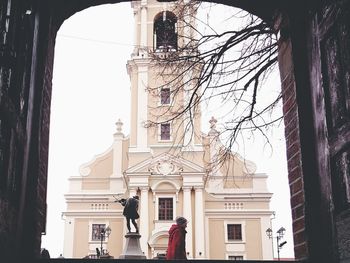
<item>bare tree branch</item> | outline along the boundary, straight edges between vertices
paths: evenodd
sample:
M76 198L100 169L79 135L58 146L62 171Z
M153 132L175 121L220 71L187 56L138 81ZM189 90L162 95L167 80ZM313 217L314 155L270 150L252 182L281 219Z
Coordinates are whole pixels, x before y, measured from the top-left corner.
M218 160L221 164L228 158L232 158L232 150L240 133L258 131L266 140L269 145L269 140L264 131L272 125L281 121L282 116L276 116L272 113L281 99L281 94L271 95L269 102L261 102L259 95L264 88L265 83L277 63L277 39L276 32L260 19L242 11L236 12L234 16L229 17L226 21L232 21L232 29L221 31L197 16L202 4L196 1L179 1L172 13L177 15L178 37L182 41L175 50L168 51L155 49L150 52L153 66L160 70L159 77L164 79L164 83L156 87L149 87L149 91L159 97L159 91L165 87L171 87L172 105L166 109L160 110L155 107L154 112L162 112L158 116L156 113L147 125L157 125L167 122L185 122L185 129L193 133L194 121L202 105L209 106L218 103L229 110L223 125L223 129L217 136L228 138L224 144L225 148L218 156ZM174 98L183 97L185 91L188 97L183 107L179 107L179 101ZM234 25L238 21L237 17L246 22ZM209 29L209 33L203 32Z

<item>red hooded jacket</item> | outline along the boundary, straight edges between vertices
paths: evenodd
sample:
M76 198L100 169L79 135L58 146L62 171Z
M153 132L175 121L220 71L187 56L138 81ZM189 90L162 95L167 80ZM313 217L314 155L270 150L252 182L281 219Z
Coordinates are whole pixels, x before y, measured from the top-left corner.
M170 229L169 232L169 239L168 244L167 255L166 259L187 259L186 255L185 242L185 238L187 231L182 227L176 224L173 224Z

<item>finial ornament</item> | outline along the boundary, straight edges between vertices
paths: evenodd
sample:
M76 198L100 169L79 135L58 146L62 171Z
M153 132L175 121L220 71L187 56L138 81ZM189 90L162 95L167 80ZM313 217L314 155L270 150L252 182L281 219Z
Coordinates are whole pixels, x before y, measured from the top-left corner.
M210 130L208 134L208 135L212 136L216 136L220 134L219 133L216 129L216 127L217 119L212 116L209 122L210 124Z
M121 133L122 129L123 123L119 118L118 121L115 123L117 128L116 129L118 133Z
M214 116L212 116L209 122L210 124L210 128L212 129L216 129L216 125L217 121Z

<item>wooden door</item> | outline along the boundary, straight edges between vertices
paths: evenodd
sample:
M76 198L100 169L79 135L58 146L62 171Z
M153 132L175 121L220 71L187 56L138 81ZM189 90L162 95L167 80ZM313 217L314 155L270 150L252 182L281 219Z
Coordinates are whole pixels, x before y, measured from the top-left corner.
M316 150L320 177L321 197L326 200L324 210L329 212L329 228L331 233L329 243L329 249L334 251L333 260L344 262L350 259L350 247L349 243L350 237L350 1L329 1L316 11L312 23L314 34L311 41L312 65L310 75L311 77L315 132L317 140Z

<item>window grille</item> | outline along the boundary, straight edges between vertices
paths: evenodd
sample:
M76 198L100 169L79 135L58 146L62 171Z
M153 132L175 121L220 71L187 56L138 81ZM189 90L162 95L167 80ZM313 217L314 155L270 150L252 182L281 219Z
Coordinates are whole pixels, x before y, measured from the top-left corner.
M162 125L161 123L161 128L160 130L161 134L160 139L163 140L170 140L170 123L163 123Z
M234 256L230 255L229 257L228 255L228 260L235 260L233 261L238 260L243 260L243 256Z
M101 231L105 229L106 227L106 225L104 224L92 224L92 236L91 240L94 241L102 240L101 239Z
M162 88L160 94L160 98L162 106L163 105L170 104L170 88Z
M242 226L239 224L228 224L227 226L227 230L228 240L242 240Z
M159 202L158 207L159 205L158 212L158 219L161 220L173 220L173 198L159 198Z

